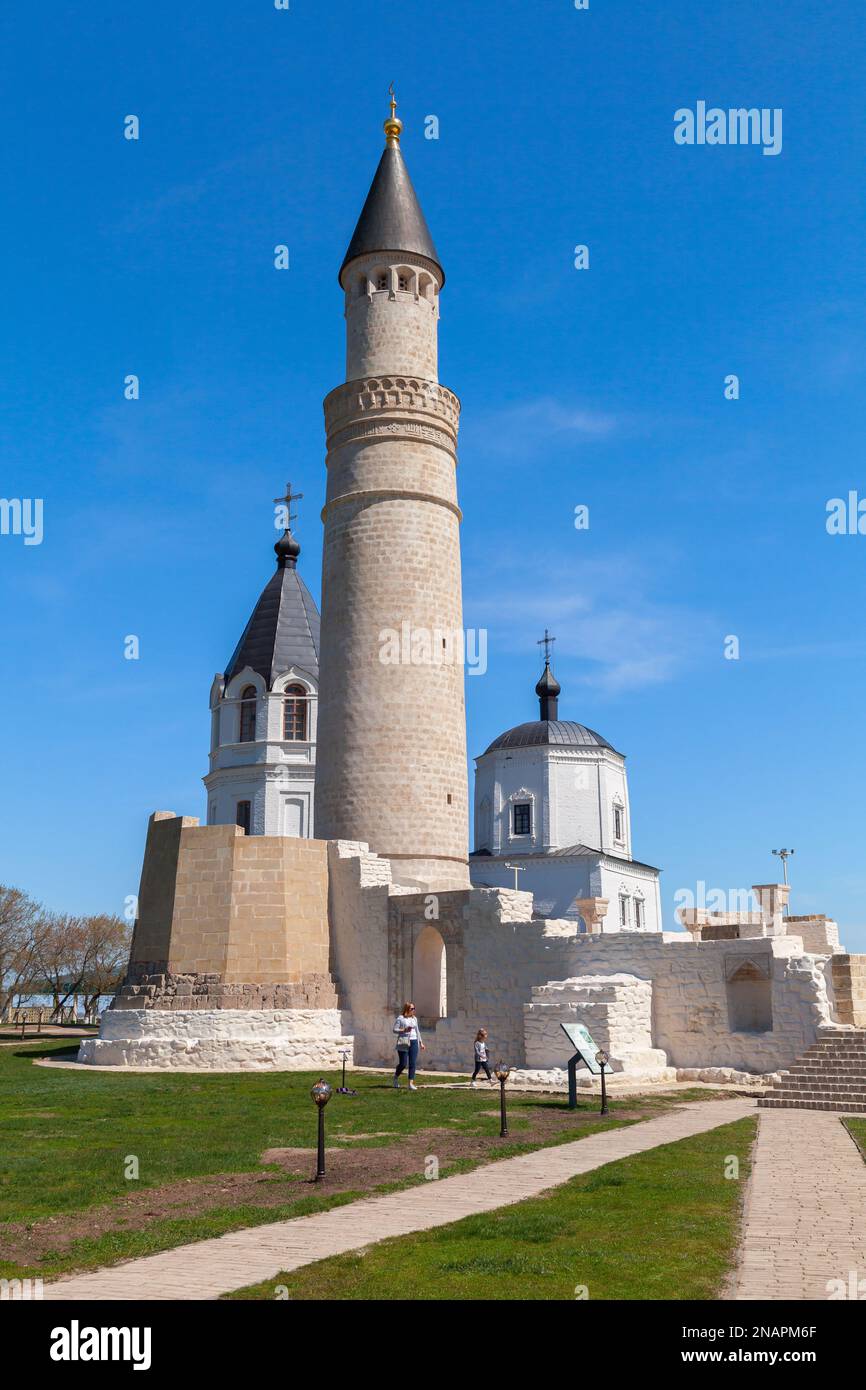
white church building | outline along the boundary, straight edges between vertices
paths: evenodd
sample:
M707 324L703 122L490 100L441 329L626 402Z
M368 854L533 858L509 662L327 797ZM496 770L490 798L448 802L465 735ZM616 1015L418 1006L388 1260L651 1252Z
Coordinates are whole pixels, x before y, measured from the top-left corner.
M288 527L276 544L277 568L260 596L224 673L216 674L211 689L211 736L210 769L205 779L208 825L237 825L250 835L310 837L313 833L316 732L320 639L319 610L296 568L300 547Z
M498 736L476 761L475 796L475 848L469 860L473 886L513 888L532 893L535 917L577 921L581 932L662 931L659 870L632 857L632 829L625 758L604 737L579 723L559 719L558 701L561 690L548 661L535 689L540 702L539 719L517 725Z

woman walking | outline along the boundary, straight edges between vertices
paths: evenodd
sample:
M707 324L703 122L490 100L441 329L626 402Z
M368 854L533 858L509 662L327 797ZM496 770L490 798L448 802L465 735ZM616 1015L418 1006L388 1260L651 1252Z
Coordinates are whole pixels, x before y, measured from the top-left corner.
M400 1015L395 1022L393 1031L397 1036L397 1051L398 1061L393 1081L394 1088L399 1088L399 1077L408 1064L408 1088L413 1091L418 1090L414 1080L419 1050L426 1048L421 1038L414 1003L406 1002Z

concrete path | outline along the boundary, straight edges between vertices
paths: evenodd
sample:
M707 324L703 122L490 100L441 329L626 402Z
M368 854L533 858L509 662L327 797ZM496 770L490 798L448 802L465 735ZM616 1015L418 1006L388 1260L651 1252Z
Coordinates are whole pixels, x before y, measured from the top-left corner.
M45 1287L44 1299L65 1300L208 1300L326 1257L363 1247L385 1238L445 1225L467 1216L523 1201L609 1162L702 1133L754 1113L754 1101L737 1099L690 1103L657 1118L492 1164L473 1172L426 1183L413 1189L362 1200L319 1214L254 1227L90 1273L72 1276Z
M828 1281L841 1280L847 1290L851 1279L864 1281L859 1297L866 1297L866 1163L837 1113L794 1109L759 1110L759 1129L747 1199L740 1260L732 1296L738 1300L827 1300L835 1287Z

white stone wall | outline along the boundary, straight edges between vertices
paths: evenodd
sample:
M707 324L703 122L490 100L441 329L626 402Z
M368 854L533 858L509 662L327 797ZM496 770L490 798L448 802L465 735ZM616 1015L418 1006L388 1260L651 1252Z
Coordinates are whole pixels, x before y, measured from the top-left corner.
M533 988L531 1002L524 1005L526 1069L548 1069L562 1066L574 1050L562 1030L562 1024L580 1023L586 1027L597 1046L609 1054L611 1071L645 1075L668 1071L666 1053L653 1047L652 1022L652 982L633 975L619 973L608 975L589 975Z
M840 942L838 924L825 916L818 915L813 917L782 918L782 926L787 935L798 937L803 942L804 951L819 953L829 952L842 954L844 949Z
M211 1010L109 1009L101 1015L99 1038L84 1040L79 1047L78 1062L96 1065L235 1071L336 1069L342 1065L341 1050L349 1049L347 1065L352 1066L352 1036L344 1030L344 1020L340 1010Z
M589 975L630 975L651 983L653 996L652 1051L662 1051L671 1067L703 1069L721 1067L752 1073L769 1073L789 1065L815 1041L818 1026L831 1020L832 1009L826 982L830 955L805 955L797 938L765 938L753 941L695 942L685 933L614 933L597 936L580 935L574 922L528 920L529 894L477 888L459 896L461 945L446 956L447 971L459 973L459 1008L426 1032L425 1065L463 1069L471 1068L473 1036L480 1025L489 1029L491 1056L525 1067L524 1005L532 1002L534 988ZM337 976L341 1000L351 1011L358 1060L371 1064L386 1064L394 1058L391 1032L394 983L390 972L387 909L394 896L373 856L358 857L358 847L332 847L331 903ZM727 970L752 958L771 978L772 1032L731 1032ZM567 1043L563 1035L561 1066L568 1059ZM367 887L374 872L379 881Z
M653 1043L667 1054L670 1064L682 1068L722 1066L750 1072L771 1072L790 1064L815 1041L818 1026L830 1020L831 1006L827 988L829 957L801 954L798 941L790 938L766 938L750 941L694 942L683 933L658 936L624 934L578 939L573 974L626 971L653 981L654 1001ZM751 959L766 962L771 981L773 1032L759 1033L731 1032L725 962Z

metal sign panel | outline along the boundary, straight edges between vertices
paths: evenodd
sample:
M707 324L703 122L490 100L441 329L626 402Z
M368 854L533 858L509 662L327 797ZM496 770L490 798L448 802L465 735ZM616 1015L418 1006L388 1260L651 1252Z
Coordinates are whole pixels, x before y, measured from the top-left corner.
M596 1075L600 1074L601 1069L596 1059L596 1053L600 1050L584 1025L577 1023L561 1023L560 1026L590 1071Z

